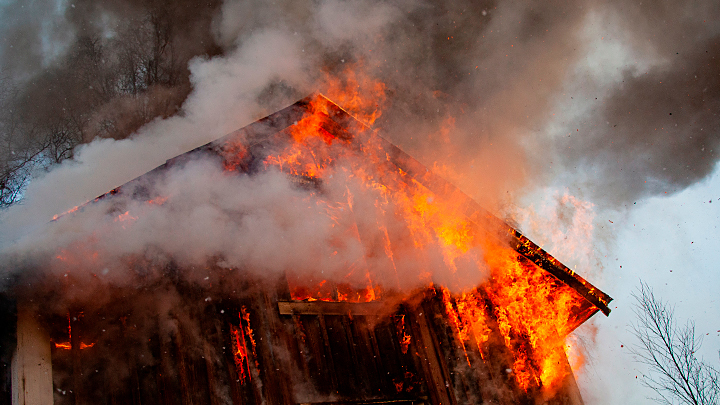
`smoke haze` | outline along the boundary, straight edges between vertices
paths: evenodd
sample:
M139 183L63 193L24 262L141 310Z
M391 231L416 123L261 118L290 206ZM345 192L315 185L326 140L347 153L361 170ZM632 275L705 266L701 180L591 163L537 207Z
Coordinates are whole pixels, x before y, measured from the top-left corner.
M8 19L2 60L7 72L35 72L32 82L43 82L42 66L61 65L63 53L43 51L43 44L54 38L53 49L64 49L73 37L88 31L107 34L121 31L122 24L139 17L142 10L159 10L176 18L186 29L173 31L179 61L198 55L222 53L217 58L193 60L190 64L193 93L182 107L182 114L225 124L203 137L188 129L200 144L316 90L323 91L323 74L342 77L348 65L386 84L388 101L381 106L383 115L376 125L390 139L431 167L436 163L476 199L495 210L501 210L499 196L522 189L550 170L547 161L582 170L584 183L593 183L594 199L614 198L610 203L625 202L646 195L678 191L707 175L716 162L714 116L718 98L716 74L718 28L702 16L717 15L716 6L703 2L676 4L657 2L619 8L615 3L575 3L409 2L380 3L331 1L298 3L228 2L202 7L153 1L105 5L82 2L41 9L55 11L43 21L65 34L49 35L42 29L21 22L28 14L20 3L6 5ZM584 46L582 33L591 17L599 15L610 35L646 66L624 66L615 83L603 83L603 95L588 85L573 97L575 108L599 97L588 113L574 117L561 128L551 126L558 104L562 106L575 79L576 65L593 50ZM149 137L162 138L164 129L142 129ZM235 81L252 82L252 92L242 88ZM56 55L43 63L35 55ZM576 129L569 140L560 134ZM556 132L537 138L549 128ZM29 43L18 52L16 43ZM45 85L33 91L43 93Z
M614 209L644 197L676 193L709 176L718 161L720 90L720 5L711 1L680 2L646 1L638 4L610 1L369 1L231 1L207 3L127 0L120 2L9 2L2 6L0 61L4 73L19 84L21 115L44 116L96 95L75 90L79 81L67 80L74 42L84 35L95 35L106 48L128 43L127 27L151 10L176 22L170 34L178 85L154 86L136 96L97 97L80 124L87 137L71 159L36 174L20 203L1 213L0 245L7 256L5 267L26 269L48 261L62 248L83 252L78 243L97 233L105 235L94 248L112 253L100 267L104 282L125 286L135 277L112 267L113 259L154 247L177 260L200 266L210 253L224 256L225 266L281 271L291 265L311 268L316 257L325 258L319 266L332 273L359 259L362 248L348 243L338 257L327 252L336 238L320 211L291 203L302 199L283 177L272 173L253 179L229 179L207 162L194 162L188 171L173 173L156 186L165 194L184 200L150 212L127 229L107 216L107 202L88 206L81 221L66 217L47 226L51 218L129 181L172 158L263 117L315 91L333 96L332 79L346 80L350 71L386 86L375 125L385 137L457 185L490 210L506 215L525 193L559 181L600 207ZM238 221L229 218L239 207L250 213ZM374 93L361 79L357 89L362 95ZM480 270L468 278L469 286L486 275ZM55 276L63 277L68 268L50 267ZM129 213L146 209L125 201ZM610 74L594 64L606 64L616 69ZM557 198L564 204L576 203L568 196ZM583 225L567 224L570 234ZM588 205L577 201L584 216ZM313 245L308 235L324 243ZM278 250L297 254L275 255Z

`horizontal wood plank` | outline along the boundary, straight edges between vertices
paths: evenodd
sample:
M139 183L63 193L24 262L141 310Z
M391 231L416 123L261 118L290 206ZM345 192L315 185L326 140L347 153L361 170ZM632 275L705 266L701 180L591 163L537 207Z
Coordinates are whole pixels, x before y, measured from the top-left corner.
M341 302L315 301L278 301L278 308L281 315L359 315L363 316L376 315L380 314L382 311L383 304L379 302L369 302L363 303Z

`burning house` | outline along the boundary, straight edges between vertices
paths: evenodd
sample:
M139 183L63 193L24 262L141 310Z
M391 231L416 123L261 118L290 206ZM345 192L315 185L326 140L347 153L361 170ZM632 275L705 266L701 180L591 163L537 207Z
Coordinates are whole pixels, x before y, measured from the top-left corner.
M79 231L75 241L22 273L4 298L17 307L3 315L18 327L5 333L4 358L4 402L15 404L449 404L583 404L566 353L565 337L599 311L608 316L611 298L464 194L325 97L318 93L224 137L172 159L156 169L56 219L49 225L72 224L85 216L102 219L101 231ZM194 204L194 198L223 199L209 190L193 196L181 182L190 170L220 173L213 181L240 186L267 216L251 217L243 200L223 201L215 209L185 215L184 206ZM172 213L175 219L171 228L158 227L153 219ZM170 246L163 243L182 232L192 234L189 241ZM214 223L208 231L182 225L195 220ZM316 232L297 232L294 223L299 220ZM156 239L154 244L133 232L139 228ZM219 238L215 235L247 235L243 239ZM118 248L109 255L104 245Z

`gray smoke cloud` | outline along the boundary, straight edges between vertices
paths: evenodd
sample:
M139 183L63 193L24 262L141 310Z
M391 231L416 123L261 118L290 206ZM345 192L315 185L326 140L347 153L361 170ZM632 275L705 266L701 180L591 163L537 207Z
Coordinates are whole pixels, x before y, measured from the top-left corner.
M564 158L570 163L577 163L594 172L592 176L596 193L611 192L608 197L625 203L646 196L680 191L710 174L717 162L719 145L717 112L720 105L720 79L718 75L718 39L712 39L675 55L676 61L671 66L653 68L646 72L624 72L622 86L611 93L596 115L582 125L585 134L568 141Z
M294 41L293 54L277 59L286 65L296 55L304 66L294 77L270 77L254 100L265 114L315 90L324 90L323 74L342 77L348 67L385 83L388 94L378 126L393 141L428 165L445 169L445 174L489 208L501 212L507 196L553 172L548 162L562 163L566 171L580 166L580 181L593 185L593 198L618 203L653 194L677 191L707 175L716 162L712 113L717 99L714 66L718 29L711 19L697 24L702 17L717 14L716 6L706 1L672 5L661 2L622 7L614 3L540 2L398 1L389 3L330 1L318 2L227 2L205 6L132 1L119 5L100 5L95 2L76 2L64 9L45 6L47 25L65 33L51 36L21 19L29 18L20 3L8 5L8 23L3 61L8 72L37 72L42 63L34 54L57 62L73 37L85 32L103 33L118 32L144 10L162 10L189 28L175 33L180 61L195 55L222 53L229 61L238 50L252 46L269 31ZM626 68L619 81L604 84L599 104L565 126L571 132L581 126L585 130L570 139L543 135L558 105L566 102L567 83L582 80L572 75L589 51L582 35L592 14L612 20L613 35L618 42L647 62L642 68ZM57 76L48 83L40 73L34 95L57 86ZM119 100L106 106L104 114L127 110ZM573 100L592 99L599 91L585 88ZM22 57L13 57L13 47L27 41ZM196 94L207 91L196 80L191 83ZM183 96L159 92L154 99ZM57 52L42 51L48 40ZM49 94L63 93L61 86ZM203 66L197 60L189 66ZM184 112L193 110L187 103Z
M715 168L718 157L718 106L720 102L718 67L720 28L711 16L719 15L718 5L711 2L668 3L664 2L645 2L634 5L624 5L622 9L611 3L604 12L617 31L603 30L603 34L622 44L633 56L633 63L625 65L615 81L599 89L589 86L588 92L573 92L574 99L600 99L590 102L591 111L568 123L566 136L559 136L556 151L567 169L579 170L592 199L611 206L635 201L643 197L676 193L704 178Z
M498 207L506 189L516 189L528 179L524 155L519 142L525 129L549 108L551 99L536 103L536 95L524 90L533 85L538 93L548 93L562 81L562 69L557 69L560 56L577 43L571 34L580 25L582 12L554 14L552 4L539 3L531 8L510 5L428 2L403 2L381 5L369 2L328 1L319 3L267 5L226 2L211 23L218 42L226 48L222 57L192 59L189 66L193 91L185 102L181 114L143 126L132 138L116 141L109 139L97 140L77 150L75 157L30 184L26 192L26 203L4 214L3 244L21 251L37 244L51 246L49 252L62 246L64 238L34 239L44 232L46 220L150 170L175 155L244 125L315 90L332 92L327 77L346 75L349 69L383 83L389 93L376 126L388 137L424 160L430 166L449 165L448 173L469 172L460 184L493 209ZM257 240L277 240L269 227L258 228L269 232ZM91 227L59 234L93 233ZM176 219L165 221L174 226L184 223L180 214ZM170 246L166 250L182 255L187 250ZM150 242L133 244L137 252ZM89 5L86 15L98 16ZM102 251L125 244L108 244ZM197 249L198 254L208 255L207 249ZM550 49L539 44L554 42ZM190 231L180 233L186 238L192 235Z

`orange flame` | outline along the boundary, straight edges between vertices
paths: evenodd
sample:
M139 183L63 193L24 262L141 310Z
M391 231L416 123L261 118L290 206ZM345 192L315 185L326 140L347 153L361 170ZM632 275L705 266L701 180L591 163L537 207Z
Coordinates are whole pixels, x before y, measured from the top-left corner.
M124 213L119 215L115 218L115 222L123 222L127 221L130 222L134 221L138 219L138 217L135 217L130 214L128 210Z
M168 198L163 196L159 196L151 200L148 200L147 203L153 205L163 205L168 199Z
M365 67L363 62L357 62L346 66L340 74L335 76L326 73L323 92L354 117L368 125L372 125L382 114L382 107L386 99L386 85L382 82L365 73Z
M250 381L252 378L250 366L250 353L252 353L252 357L257 359L256 350L256 343L254 339L254 333L250 325L250 314L244 305L238 315L239 321L239 325L236 327L232 325L230 326L233 355L236 368L240 382L244 384L246 381ZM246 339L250 341L252 352L249 351L246 343ZM256 359L256 367L258 366Z
M254 337L254 332L251 327L250 320L250 314L244 305L241 309L241 318L245 321L245 325L246 335L250 341L252 350L253 357L257 359L256 350L256 343ZM256 365L257 367L257 362Z
M61 217L75 212L79 210L81 206L76 206L71 209L63 213L54 215L52 219L52 221L55 221Z
M245 383L246 379L250 380L251 378L247 347L245 343L245 335L242 327L237 327L231 326L233 354L237 372L241 383Z
M395 317L395 324L399 342L401 349L402 353L406 354L412 339L410 335L406 333L405 324L405 315L399 315Z
M481 286L456 294L445 288L440 289L448 321L470 366L478 359L469 352L478 352L481 361L488 361L487 344L493 336L512 354L511 371L518 386L525 390L554 387L566 376L564 337L570 332L569 321L582 299L577 293L520 256L512 249L487 237L467 216L464 200L432 191L410 174L391 164L389 154L378 146L379 139L366 128L365 141L361 146L341 131L331 118L338 110L320 96L309 103L307 114L281 133L290 141L285 148L265 157L263 163L266 168L272 167L292 176L326 179L337 173L339 162L349 166L347 175L375 200L372 208L377 216L372 222L377 234L370 241L364 240L356 220L342 235L349 235L374 254L383 255L397 289L401 288L402 251L397 245L409 246L415 250L418 280L427 285L433 284L427 257L436 252L439 266L445 265L451 274L456 274L461 263L475 265L479 273L489 268L491 278ZM381 299L385 290L377 280L388 280L361 261L347 265L355 278L314 280L300 279L299 274L287 274L292 300L366 302ZM347 70L339 81L328 76L325 92L350 114L371 126L381 115L381 107L385 99L385 85L360 74L361 68ZM243 306L238 316L238 326L230 325L232 353L240 381L244 384L252 378L251 359L257 359L256 344L248 310ZM356 214L353 196L349 188L340 201L334 201L318 192L313 195L336 228L344 227L343 216ZM229 142L222 146L225 171L241 170L249 152L241 142ZM56 258L68 267L97 259L98 254L80 246L80 255L63 249ZM399 345L405 355L413 341L402 314L394 318ZM55 343L56 349L73 349L70 317L68 313L68 341ZM412 373L402 381L394 381L397 391L409 390ZM138 219L126 211L115 218L116 222L128 223ZM168 199L162 196L146 202L155 205L163 205ZM449 120L442 138L447 139L454 120ZM94 343L79 343L79 349L92 348ZM358 152L363 154L362 162L349 157ZM397 219L401 225L392 228L389 221Z
M583 298L531 263L525 263L514 250L478 234L477 228L463 213L462 200L455 202L451 196L438 196L399 168L379 172L354 165L353 176L365 184L366 189L377 194L376 208L381 211L395 211L402 217L410 236L410 242L421 255L431 249L438 249L449 271L455 274L460 259L476 264L479 270L489 268L492 279L482 287L452 297L448 290L441 292L447 315L470 364L469 347L476 346L482 360L489 354L483 348L496 327L502 341L512 355L512 374L521 388L527 390L533 387L553 387L564 378L566 372L563 347L573 312ZM329 107L319 98L309 106L309 112L287 131L293 141L283 152L268 157L265 161L266 166L277 166L283 172L295 175L322 178L333 174L334 165L346 152L334 147L337 142L347 142L328 131ZM383 85L368 86L359 75L348 74L345 79L328 86L328 94L351 112L370 124L380 116L378 107L382 102ZM378 289L368 271L368 288L364 290L323 280L316 283L293 282L289 276L292 298L296 300L313 300L361 302L378 299ZM378 229L382 234L381 247L397 276L396 259L392 240L386 224L379 220ZM385 153L376 153L371 142L363 148L364 157L374 167L387 167ZM364 93L378 96L380 101L374 103L373 98L363 98L357 87L370 88ZM400 338L403 351L407 350L410 336L404 333ZM337 214L332 202L327 202L330 217ZM419 269L420 278L425 281L425 270ZM351 198L345 207L352 211Z
M72 345L72 331L71 316L69 311L67 315L68 325L68 342L53 342L56 349L67 350L71 350L73 346ZM96 343L88 343L80 342L79 349L82 350L93 347ZM83 315L81 311L78 315L79 318Z

